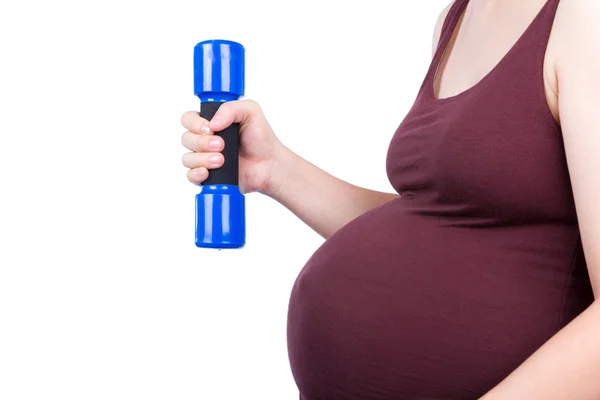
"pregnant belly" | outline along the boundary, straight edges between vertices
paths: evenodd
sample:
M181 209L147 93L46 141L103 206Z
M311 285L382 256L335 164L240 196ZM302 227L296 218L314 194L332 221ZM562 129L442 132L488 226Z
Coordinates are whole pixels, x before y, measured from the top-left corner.
M475 399L499 382L556 332L565 280L565 276L556 272L562 269L562 249L548 248L548 243L570 242L565 233L554 228L542 227L495 228L490 230L441 226L438 219L409 213L400 198L372 210L343 227L317 250L298 276L291 294L288 319L288 351L293 374L303 399ZM557 266L547 264L539 258L540 251L553 256Z

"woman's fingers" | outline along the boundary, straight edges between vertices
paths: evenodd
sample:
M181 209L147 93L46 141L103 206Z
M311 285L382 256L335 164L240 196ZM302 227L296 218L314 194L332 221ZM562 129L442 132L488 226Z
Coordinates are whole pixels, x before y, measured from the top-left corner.
M221 131L227 128L233 123L239 123L243 124L258 115L262 113L260 105L255 101L248 99L226 102L221 105L210 121L201 117L199 112L195 111L189 111L183 114L181 120L181 124L190 131L197 134L210 134L216 131Z
M208 170L203 167L199 167L201 168L196 168L188 170L187 175L188 180L192 183L198 185L200 184L206 180L208 176Z
M184 113L181 119L181 123L185 128L194 133L199 134L212 134L211 129L210 131L208 120L202 118L198 112L194 111L189 111Z
M227 102L220 106L216 113L208 123L210 131L222 131L234 123L239 123L243 124L251 120L252 118L261 113L261 109L258 103L249 99L240 100Z
M200 153L192 152L183 155L182 162L185 167L193 169L203 167L207 169L212 169L221 167L223 163L224 159L223 155L220 153Z
M224 142L222 138L213 134L215 132L220 132L234 123L246 124L254 120L260 121L265 120L260 107L255 101L245 99L223 103L210 121L200 116L198 111L188 111L181 116L181 123L187 130L182 136L181 141L184 147L192 151L183 156L182 161L183 165L188 168L187 177L189 181L197 185L201 184L208 178L209 170L222 167L224 160L223 154Z
M218 136L212 135L208 135L196 134L192 132L188 131L182 135L182 142L183 146L192 151L197 152L219 152L223 150L224 143L222 138Z

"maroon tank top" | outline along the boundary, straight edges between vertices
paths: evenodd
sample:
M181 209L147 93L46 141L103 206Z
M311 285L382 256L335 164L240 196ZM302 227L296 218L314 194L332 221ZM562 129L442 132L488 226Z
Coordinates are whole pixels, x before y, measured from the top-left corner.
M288 349L292 372L303 400L476 399L498 384L554 334L587 307L593 299L581 243L560 126L555 122L546 100L543 77L544 56L559 0L549 0L514 46L490 73L469 90L448 98L435 99L433 85L436 68L469 0L457 0L446 18L438 48L413 107L398 128L390 144L387 159L387 174L399 197L365 213L336 232L315 253L297 277L290 299L288 321Z

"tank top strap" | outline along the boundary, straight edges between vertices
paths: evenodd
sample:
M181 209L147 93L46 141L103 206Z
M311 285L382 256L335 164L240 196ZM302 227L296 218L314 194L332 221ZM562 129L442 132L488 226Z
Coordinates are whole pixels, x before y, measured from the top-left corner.
M435 53L432 60L430 69L435 70L441 60L460 19L469 3L469 0L455 0L450 9L443 23L441 32L436 49ZM540 13L536 18L542 19L538 25L542 32L538 36L545 42L549 41L549 37L560 0L547 0Z
M501 75L507 80L510 75L514 78L520 75L528 78L522 81L523 89L528 89L538 97L542 106L546 107L547 103L546 97L544 93L538 89L543 87L544 83L544 76L543 72L546 55L552 29L560 0L547 0L543 7L538 13L506 57L504 65L496 75Z
M429 68L422 85L420 91L421 92L428 81L435 74L450 40L453 34L456 29L457 25L469 2L469 0L455 0L451 6L444 20L434 55L431 61Z
M510 67L510 61L516 56L521 60L519 64L523 72L526 68L533 78L530 84L538 84L537 80L543 79L542 74L538 74L543 64L547 47L560 0L546 0L545 4L525 31L501 62L494 70L507 69L506 63ZM445 52L461 18L469 4L469 0L455 0L450 9L444 21L437 47L424 80L419 91L420 95L434 78Z
M436 64L443 55L454 32L455 32L457 25L469 2L469 0L455 0L444 20L435 53L434 55L432 64Z
M540 16L541 20L538 26L539 31L538 35L542 41L544 52L548 43L550 35L554 22L560 0L547 0L543 10Z

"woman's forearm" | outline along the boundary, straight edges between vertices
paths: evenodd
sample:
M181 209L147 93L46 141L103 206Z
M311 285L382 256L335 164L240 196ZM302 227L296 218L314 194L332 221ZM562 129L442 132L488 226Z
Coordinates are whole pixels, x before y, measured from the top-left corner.
M395 193L387 193L370 190L353 185L331 175L294 153L289 148L284 148L274 164L270 184L266 194L282 204L318 233L326 239L347 223L369 210L400 196Z
M595 400L600 398L600 305L597 301L555 335L501 383L480 399L485 400L511 400L515 399L548 400Z

